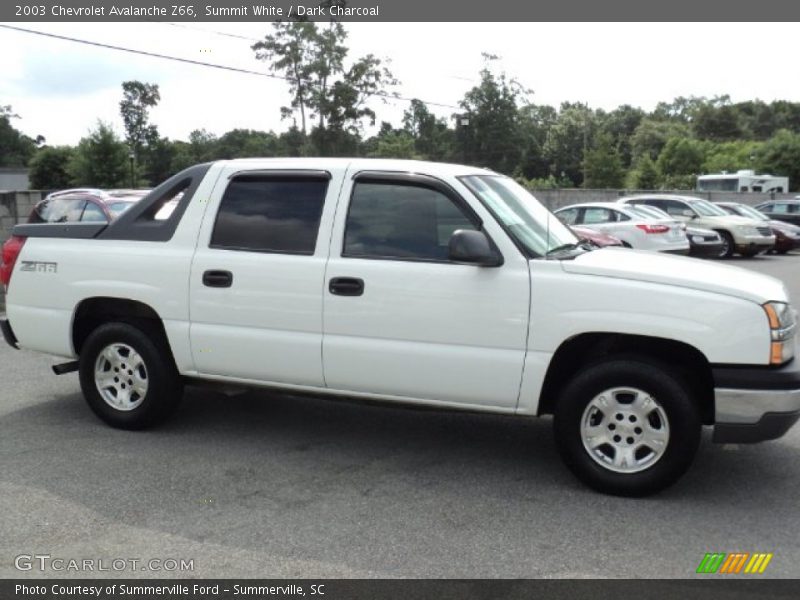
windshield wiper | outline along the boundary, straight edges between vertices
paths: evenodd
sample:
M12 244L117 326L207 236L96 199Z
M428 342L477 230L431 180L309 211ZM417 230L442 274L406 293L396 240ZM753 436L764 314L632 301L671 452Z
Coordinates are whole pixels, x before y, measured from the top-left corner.
M581 243L569 243L554 247L546 252L545 257L549 257L553 255L580 249L580 250L589 251L590 248L585 244Z

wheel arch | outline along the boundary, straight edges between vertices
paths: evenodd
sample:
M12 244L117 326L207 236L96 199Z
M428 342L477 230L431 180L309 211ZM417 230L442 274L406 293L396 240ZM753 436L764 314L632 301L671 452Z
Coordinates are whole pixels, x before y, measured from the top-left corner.
M132 324L160 334L169 348L169 342L163 321L155 309L143 302L126 298L99 296L84 299L76 306L73 317L71 336L74 352L79 355L88 336L98 327L106 323L117 321Z
M564 341L555 352L549 363L540 394L537 415L553 414L561 390L568 380L584 367L597 361L623 355L635 355L642 358L667 363L675 367L697 402L703 424L712 424L714 417L714 386L710 363L702 352L687 343L665 338L606 332L589 332L576 335Z

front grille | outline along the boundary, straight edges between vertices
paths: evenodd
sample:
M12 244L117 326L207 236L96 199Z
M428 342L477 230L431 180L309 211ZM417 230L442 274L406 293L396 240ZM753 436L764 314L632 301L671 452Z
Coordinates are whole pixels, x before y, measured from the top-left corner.
M772 230L768 227L757 227L757 231L758 231L760 235L767 236L773 235L772 234Z

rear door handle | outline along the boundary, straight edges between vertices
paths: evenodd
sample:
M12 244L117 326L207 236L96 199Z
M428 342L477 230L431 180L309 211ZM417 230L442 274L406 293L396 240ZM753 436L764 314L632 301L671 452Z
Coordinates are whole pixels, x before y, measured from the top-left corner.
M202 281L204 285L208 287L227 288L232 286L233 279L233 275L230 271L222 270L208 270L203 273Z
M341 277L335 277L330 280L329 285L329 290L331 294L345 296L361 296L364 291L364 282L361 278Z

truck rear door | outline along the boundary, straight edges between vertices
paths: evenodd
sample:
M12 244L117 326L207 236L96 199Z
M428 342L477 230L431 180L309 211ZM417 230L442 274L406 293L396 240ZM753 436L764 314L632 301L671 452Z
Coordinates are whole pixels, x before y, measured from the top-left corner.
M241 170L241 165L227 167L219 178L205 213L191 270L190 294L191 344L194 363L199 374L251 380L313 386L324 386L321 357L322 315L322 291L332 219L344 169L314 170L304 168Z

